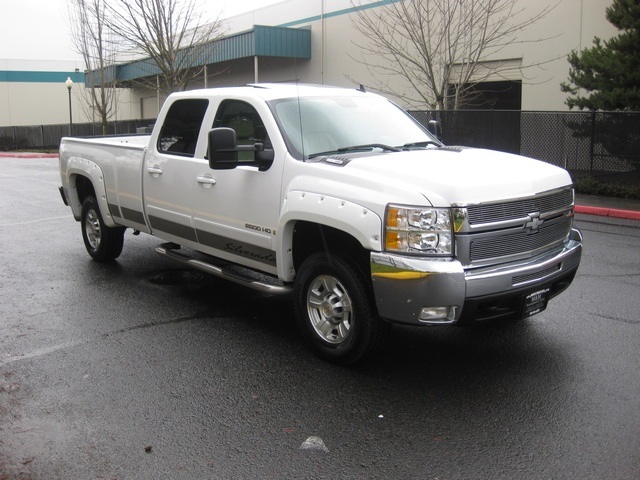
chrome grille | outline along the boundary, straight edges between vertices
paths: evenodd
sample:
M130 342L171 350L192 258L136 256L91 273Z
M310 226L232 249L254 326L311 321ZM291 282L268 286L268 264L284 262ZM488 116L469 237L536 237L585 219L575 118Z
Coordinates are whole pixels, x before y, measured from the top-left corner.
M542 271L533 273L520 275L512 277L512 284L516 285L527 282L544 278L555 273L561 269L562 264L559 263Z
M525 230L513 232L509 231L497 232L490 236L482 238L472 239L470 243L469 259L473 262L487 259L517 255L527 252L531 252L554 244L558 244L564 241L569 234L572 226L572 219L569 217L564 217L558 221L544 225L535 233L529 233Z
M469 224L473 225L500 222L525 217L530 213L537 212L543 213L562 210L571 208L573 201L573 189L566 189L550 194L544 195L495 204L485 204L469 206L467 210Z

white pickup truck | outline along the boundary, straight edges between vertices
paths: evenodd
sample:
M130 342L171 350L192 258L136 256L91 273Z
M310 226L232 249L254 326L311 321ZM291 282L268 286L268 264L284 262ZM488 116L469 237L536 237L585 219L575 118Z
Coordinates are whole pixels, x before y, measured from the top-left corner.
M319 356L337 363L350 364L372 353L382 343L391 322L418 325L467 324L496 319L524 319L545 309L548 300L568 288L579 266L583 238L573 226L574 189L566 170L529 158L481 149L444 146L435 136L386 98L360 90L290 84L263 84L243 87L200 90L172 94L166 101L151 135L82 139L65 137L60 144L61 195L79 222L87 251L96 261L111 261L121 254L125 228L150 234L167 241L155 250L162 255L210 273L264 292L293 295L297 320L304 337Z

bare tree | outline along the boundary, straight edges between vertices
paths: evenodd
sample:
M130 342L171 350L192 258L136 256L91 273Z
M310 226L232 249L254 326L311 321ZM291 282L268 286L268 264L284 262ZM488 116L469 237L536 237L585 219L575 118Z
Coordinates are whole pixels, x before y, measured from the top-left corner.
M364 41L358 45L363 57L355 60L365 64L378 83L374 87L414 105L427 105L431 108L457 108L472 95L477 85L514 67L512 62L496 61L486 61L496 57L505 46L519 41L517 37L520 32L547 14L553 7L548 5L532 16L524 18L516 7L516 0L398 0L376 8L368 8L359 1L353 25L363 35ZM398 77L404 81L404 87L399 87Z
M87 71L85 77L85 91L89 94L83 98L84 102L82 103L90 118L98 117L104 134L108 134L108 121L115 111L117 98L116 80L111 67L115 61L114 43L109 40L109 33L106 26L105 7L105 0L70 0L69 5L72 38L75 49L82 57Z
M190 81L202 74L203 56L207 54L213 43L221 34L221 24L217 18L210 21L202 16L206 10L198 0L114 0L109 3L109 27L117 35L122 50L130 50L147 67L148 87L157 88L165 94L186 89Z

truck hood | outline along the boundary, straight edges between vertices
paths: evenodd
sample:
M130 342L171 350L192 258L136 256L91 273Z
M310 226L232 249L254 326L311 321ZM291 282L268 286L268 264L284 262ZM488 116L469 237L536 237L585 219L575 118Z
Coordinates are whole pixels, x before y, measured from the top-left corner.
M573 182L568 173L563 169L534 159L506 153L482 149L462 147L446 147L437 149L429 149L353 157L344 167L362 179L367 179L389 185L393 183L402 185L402 189L409 188L422 194L435 206L447 206L455 203L470 204L497 201L527 196L569 185Z

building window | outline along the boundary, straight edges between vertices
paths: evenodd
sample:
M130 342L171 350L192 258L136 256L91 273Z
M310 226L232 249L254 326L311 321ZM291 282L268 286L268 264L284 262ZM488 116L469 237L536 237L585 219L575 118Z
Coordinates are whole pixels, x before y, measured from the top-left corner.
M468 86L464 88L465 92L458 104L458 109L480 109L503 110L520 110L522 105L522 81L487 81ZM455 85L449 85L448 92L448 100L452 98L455 94ZM448 107L452 102L448 101Z

